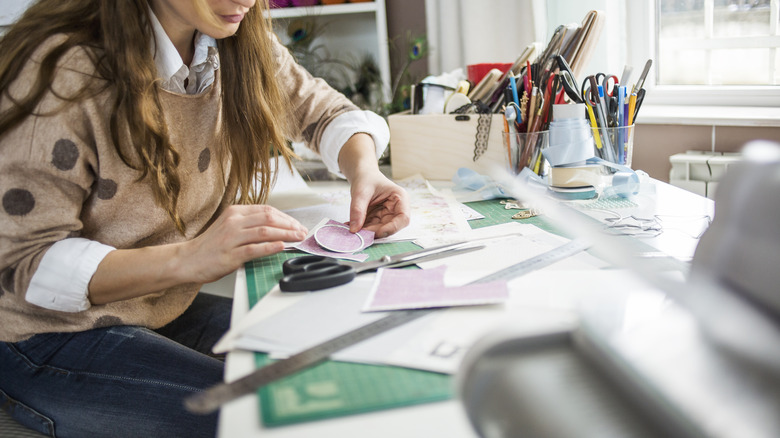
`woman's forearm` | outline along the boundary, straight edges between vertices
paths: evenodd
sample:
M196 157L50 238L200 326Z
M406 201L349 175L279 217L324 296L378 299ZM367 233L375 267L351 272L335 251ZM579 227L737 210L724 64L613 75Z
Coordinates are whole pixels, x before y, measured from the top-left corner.
M308 232L298 221L273 207L261 205L238 205L227 208L213 224L202 234L187 242L134 249L112 251L101 261L89 284L89 299L93 305L128 299L164 290L182 284L199 284L215 281L237 269L249 260L277 253L284 249L284 242L293 242L303 240Z
M110 252L99 265L89 284L89 299L92 304L96 305L133 298L160 291L178 285L191 282L184 278L181 267L182 260L179 254L182 248L182 244L171 244L135 249L117 250Z
M353 182L357 177L366 172L379 172L378 164L376 156L376 150L373 139L370 135L363 133L356 133L346 142L339 152L338 161L340 169L349 182Z

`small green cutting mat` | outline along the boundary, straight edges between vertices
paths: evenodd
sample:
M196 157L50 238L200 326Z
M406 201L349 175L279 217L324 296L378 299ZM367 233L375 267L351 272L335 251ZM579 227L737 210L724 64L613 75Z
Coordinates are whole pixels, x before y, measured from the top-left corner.
M327 361L317 366L288 377L262 388L258 392L261 402L261 418L265 426L272 427L341 416L449 399L453 396L452 376L398 367L369 365L331 361ZM277 284L282 275L281 266L284 260L302 254L298 252L286 252L248 262L245 266L250 307L254 305ZM469 221L473 229L512 221L511 217L518 210L508 210L496 200L474 202L467 204L483 215L484 219ZM398 242L371 246L366 251L372 261L381 257L420 248L409 242ZM521 220L551 232L556 232L540 216ZM261 367L271 362L266 354L256 353L256 367Z

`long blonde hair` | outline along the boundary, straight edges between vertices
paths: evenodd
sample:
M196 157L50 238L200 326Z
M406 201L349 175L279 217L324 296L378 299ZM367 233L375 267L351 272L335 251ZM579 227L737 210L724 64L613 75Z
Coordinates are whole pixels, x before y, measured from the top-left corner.
M177 167L180 159L175 145L170 143L159 97L159 80L150 48L154 38L150 22L148 0L38 0L0 40L0 91L9 99L8 89L38 46L53 35L62 34L66 37L63 43L48 53L43 59L34 85L26 96L0 114L0 138L33 113L37 105L51 89L57 62L71 48L81 46L92 56L100 80L69 96L57 96L66 101L75 102L112 87L115 98L110 119L110 131L114 146L126 164L140 172L139 180L149 177L157 204L167 211L179 231L183 233L186 227L176 211L181 184ZM279 155L289 165L293 155L287 145L289 118L283 109L290 108L276 78L273 37L270 21L264 13L268 8L268 0L259 0L257 5L249 10L236 34L218 41L223 99L221 131L224 147L220 149L220 163L231 162L229 177L234 182L235 192L228 194L241 203L254 203L266 201L271 183L270 157ZM199 13L209 12L204 0L191 0ZM130 144L124 146L121 133L130 131ZM125 150L133 151L138 163L126 156ZM253 184L258 177L260 184Z

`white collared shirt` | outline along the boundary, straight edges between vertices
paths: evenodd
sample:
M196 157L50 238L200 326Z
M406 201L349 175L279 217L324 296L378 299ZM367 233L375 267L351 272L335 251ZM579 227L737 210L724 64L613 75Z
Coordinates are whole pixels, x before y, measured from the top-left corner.
M28 302L48 309L69 312L79 312L91 307L88 295L88 285L102 259L116 248L83 238L67 238L53 244L44 255L28 287L26 298ZM216 40L197 31L194 42L194 55L190 66L186 66L178 52L152 11L151 16L156 45L151 48L163 89L180 94L198 94L206 91L215 80L215 72L220 66ZM371 111L350 111L337 116L323 131L319 150L323 161L330 171L342 177L338 164L338 156L342 146L354 134L360 132L370 134L374 140L377 159L381 156L389 142L389 130L384 119Z
M203 92L214 82L215 72L220 66L217 49L216 39L197 31L194 40L194 54L190 66L185 65L180 55L155 15L150 13L155 42L152 48L159 77L162 79L161 87L169 91L184 94L198 94Z

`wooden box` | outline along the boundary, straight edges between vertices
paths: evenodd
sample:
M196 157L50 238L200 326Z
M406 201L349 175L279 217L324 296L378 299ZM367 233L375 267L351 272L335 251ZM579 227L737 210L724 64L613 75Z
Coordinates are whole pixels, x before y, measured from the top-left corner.
M490 120L489 127L484 130L488 133L486 141L487 148L475 162L474 158L479 114L469 114L465 115L445 114L414 115L401 113L388 116L388 121L391 134L390 147L392 174L395 180L419 174L430 180L451 180L458 168L465 167L486 175L496 166L507 167L509 162L508 152L503 139L504 123L502 114L490 114L486 120Z

